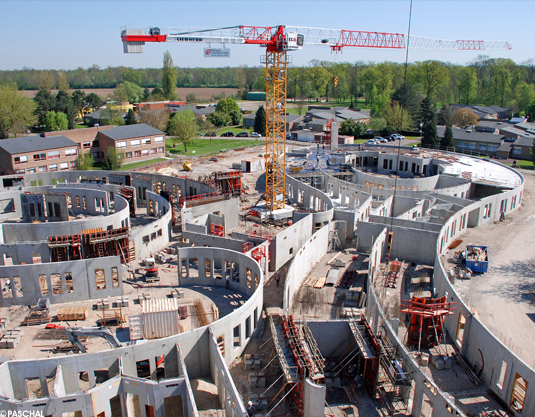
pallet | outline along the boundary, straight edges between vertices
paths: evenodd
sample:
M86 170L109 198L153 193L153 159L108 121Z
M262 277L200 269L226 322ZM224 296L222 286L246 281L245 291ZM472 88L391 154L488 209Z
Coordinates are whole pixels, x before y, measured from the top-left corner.
M327 279L326 277L321 277L323 278L319 278L313 286L315 288L322 289Z
M58 321L73 321L86 320L88 316L88 312L87 307L79 307L75 308L62 308L58 310L57 317Z
M308 277L303 284L303 286L312 287L317 280L317 279L318 278L310 276L312 277Z

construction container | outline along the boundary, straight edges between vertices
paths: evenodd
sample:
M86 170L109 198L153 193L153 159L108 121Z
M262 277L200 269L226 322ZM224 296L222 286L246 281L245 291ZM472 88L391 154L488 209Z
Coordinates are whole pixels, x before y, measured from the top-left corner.
M143 311L142 316L143 335L145 339L151 339L167 337L180 333L179 319L178 304L176 299L169 299L155 299L145 300L142 304Z
M183 163L183 167L184 171L191 171L192 169L192 162L190 161L186 161Z
M57 317L58 321L75 321L86 320L88 316L88 312L87 307L80 307L76 308L61 308L58 310Z
M484 273L488 271L488 247L485 246L467 245L465 253L466 265L467 268L474 272Z

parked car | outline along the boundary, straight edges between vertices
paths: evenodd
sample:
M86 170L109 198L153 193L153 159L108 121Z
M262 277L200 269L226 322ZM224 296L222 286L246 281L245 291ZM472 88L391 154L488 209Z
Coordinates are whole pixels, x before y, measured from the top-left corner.
M369 146L373 146L378 144L378 141L374 140L376 139L371 139L366 141L365 140L364 144Z
M245 131L243 132L241 132L237 134L236 133L236 137L249 137L249 133Z
M212 137L217 136L217 133L214 131L210 132L209 132L204 135L206 137Z
M373 139L373 140L377 141L381 141L379 140L382 139L382 137L375 136Z
M256 132L253 132L249 135L252 137L261 137L261 136L260 134Z
M233 137L235 136L233 132L229 131L227 132L226 132L220 135L223 137Z
M385 138L380 137L382 138L378 139L379 142L382 143L386 143L389 141Z
M365 134L368 135L369 135L373 134L373 130L371 129L367 129L369 130L366 130Z

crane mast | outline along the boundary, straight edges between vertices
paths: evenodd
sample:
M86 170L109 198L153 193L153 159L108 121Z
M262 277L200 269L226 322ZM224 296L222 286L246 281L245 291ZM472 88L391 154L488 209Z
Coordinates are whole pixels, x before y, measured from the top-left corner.
M120 28L125 53L141 53L146 42L212 43L231 44L251 44L266 47L266 55L260 59L266 68L266 153L265 157L266 169L266 207L270 212L284 207L286 199L286 115L288 51L300 50L304 45L320 45L330 47L333 52L340 52L345 47L364 47L398 49L404 49L409 44L413 49L459 50L496 50L511 49L511 45L505 41L457 40L443 40L414 36L409 37L403 34L289 26L262 27L241 25L212 29L161 29L157 27L140 29Z

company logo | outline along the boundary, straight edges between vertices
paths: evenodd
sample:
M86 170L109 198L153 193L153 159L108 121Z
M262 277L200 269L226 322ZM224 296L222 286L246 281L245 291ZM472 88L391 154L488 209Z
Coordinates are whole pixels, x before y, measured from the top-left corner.
M44 416L43 411L35 410L30 410L32 411L27 410L21 411L23 410L18 410L12 411L14 410L0 410L0 417L42 417Z

